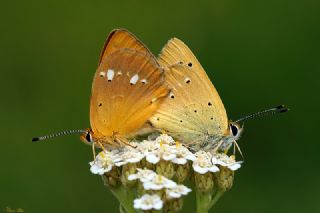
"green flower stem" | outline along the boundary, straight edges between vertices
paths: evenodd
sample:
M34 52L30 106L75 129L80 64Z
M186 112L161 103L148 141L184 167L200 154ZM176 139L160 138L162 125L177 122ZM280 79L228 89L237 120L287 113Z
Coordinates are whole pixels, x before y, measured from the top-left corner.
M123 206L120 204L119 207L119 212L122 213L126 213L126 211L125 211Z
M197 209L196 213L208 213L211 208L213 207L223 194L226 191L222 190L217 189L219 190L214 190L214 193L211 192L205 193L197 191L196 190L196 195Z
M136 213L136 211L133 206L133 202L135 198L135 194L133 189L129 189L121 185L115 188L111 187L109 188L113 194L118 200L119 201L121 206L120 208L120 212L131 213Z
M196 213L208 213L212 199L212 194L210 193L205 193L197 191L196 190L196 195L197 209Z
M215 193L212 200L211 200L210 204L210 208L212 208L220 198L221 198L225 191L220 189L218 189Z

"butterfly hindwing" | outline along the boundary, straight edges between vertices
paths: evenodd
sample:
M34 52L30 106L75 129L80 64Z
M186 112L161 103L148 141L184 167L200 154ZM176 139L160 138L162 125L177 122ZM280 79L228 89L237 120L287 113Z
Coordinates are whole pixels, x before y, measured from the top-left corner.
M161 66L165 67L165 76L166 82L171 90L170 94L161 107L157 112L150 120L153 126L158 129L164 129L170 134L187 143L199 140L207 134L214 135L223 135L227 130L228 122L226 112L222 102L216 90L202 67L189 48L181 41L177 39L171 39L163 49L158 60Z

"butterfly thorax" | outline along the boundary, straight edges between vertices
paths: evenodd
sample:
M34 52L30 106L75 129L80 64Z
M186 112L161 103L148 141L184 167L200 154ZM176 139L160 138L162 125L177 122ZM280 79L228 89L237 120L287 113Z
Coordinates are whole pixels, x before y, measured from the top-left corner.
M216 149L223 138L222 136L212 135L207 134L200 138L196 141L195 141L189 145L189 149L196 152L197 151L201 150L205 151L212 150Z
M216 134L211 134L207 133L202 137L190 144L189 147L192 151L197 151L201 150L208 151L227 151L231 146L234 143L239 139L243 130L238 124L230 122L229 126L229 130L226 134L222 135Z

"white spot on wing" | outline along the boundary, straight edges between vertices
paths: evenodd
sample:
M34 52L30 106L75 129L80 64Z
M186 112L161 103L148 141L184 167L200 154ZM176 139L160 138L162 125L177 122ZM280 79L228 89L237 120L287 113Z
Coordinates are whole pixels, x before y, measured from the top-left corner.
M122 74L121 70L120 72L119 70L117 73L118 76L121 76Z
M191 79L190 81L190 78L187 77L183 80L187 83L190 83Z
M146 79L142 79L141 82L142 83L146 84L147 82L147 80Z
M139 78L138 74L135 74L135 75L131 77L130 82L130 84L136 84Z
M112 81L112 80L114 76L114 70L110 69L108 69L107 73L107 77L108 81Z
M105 72L100 72L100 77L104 77L105 76Z

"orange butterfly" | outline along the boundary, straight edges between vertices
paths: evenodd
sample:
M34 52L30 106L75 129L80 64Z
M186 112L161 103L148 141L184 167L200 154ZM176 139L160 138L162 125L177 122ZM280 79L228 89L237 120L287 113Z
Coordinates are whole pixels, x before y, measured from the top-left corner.
M156 130L165 131L170 135L178 139L183 143L188 145L192 149L196 151L201 149L210 150L228 150L233 143L240 150L235 141L240 137L242 130L239 123L250 118L287 111L288 109L281 105L270 109L247 116L234 122L228 120L227 114L221 99L217 91L199 62L190 49L179 39L173 38L165 45L160 54L158 60L161 66L165 68L165 74L166 82L171 90L169 96L153 116L149 119L152 125Z
M122 29L117 29L112 31L106 41L100 57L99 65L94 76L90 104L90 120L91 128L84 130L71 130L55 134L34 138L33 141L37 141L61 135L73 133L82 133L81 138L85 142L98 145L102 148L106 145L111 145L128 144L126 140L142 132L147 121L155 112L160 106L169 93L169 89L164 85L164 74L156 59L148 49L134 36L126 30Z

